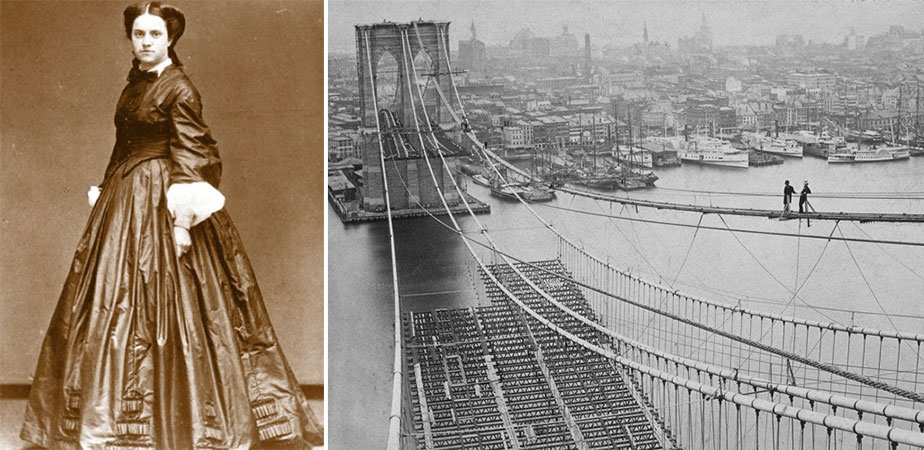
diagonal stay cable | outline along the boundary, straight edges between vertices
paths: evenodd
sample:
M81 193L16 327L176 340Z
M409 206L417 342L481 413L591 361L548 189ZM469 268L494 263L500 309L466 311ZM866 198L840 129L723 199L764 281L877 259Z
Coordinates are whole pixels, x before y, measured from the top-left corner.
M797 297L798 294L807 283L817 267L820 263L831 241L827 240L818 258L801 284L797 288L790 299L783 307L780 311L780 317L788 309L793 306L794 301ZM806 352L806 356L811 354L821 343L821 338L815 342L815 344ZM738 369L751 359L753 353L751 353L738 365ZM830 235L834 234L835 230L838 230L839 220L832 228ZM767 330L758 338L762 341L764 337L768 334L770 330ZM816 311L819 311L813 306L803 301L807 306Z
M634 249L636 254L644 261L659 278L663 279L662 275L657 269L648 259L645 255L638 247L628 235L615 223L613 223L614 228L618 231L630 246ZM604 208L598 203L600 202L595 201L595 205L597 206L602 210ZM639 240L636 233L635 239L636 243Z
M508 254L503 254L508 258L551 276L555 277L636 307L682 322L686 324L768 352L841 376L845 378L919 402L924 401L923 395L844 370L836 366L812 360L797 354L783 350L749 339L738 336L666 311L615 295L604 290L573 279L567 276L559 274L526 261L522 261ZM480 245L485 246L484 244L473 241ZM490 251L499 251L494 248ZM467 235L462 237L470 239Z
M863 410L870 413L887 415L900 414L896 417L906 420L919 421L913 410L893 407L879 410L875 403L868 404L845 397L831 396L810 389L778 384L751 377L736 375L738 381L768 389L825 403L836 404L848 408ZM630 340L609 330L566 307L555 300L551 302L564 312L600 331L647 352L655 352L661 357L666 357L679 363L697 370L703 370L721 376L728 375L730 369L724 369L669 354ZM563 280L613 297L612 295L577 281L568 276L554 272L501 251L495 246L477 241L472 237L435 216L430 210L425 210L430 217L442 226L454 232L464 240L475 244L515 262ZM513 294L508 292L504 285L498 286L520 307L544 323L549 321L543 315L533 311ZM632 366L631 360L616 356L616 362ZM555 329L561 329L558 325L545 323ZM480 262L480 258L470 249L473 256ZM401 179L402 184L408 189L406 182ZM486 269L482 262L482 270Z
M924 402L924 395L842 369L834 365L816 361L798 354L780 349L709 326L666 311L625 298L596 287L523 260L489 245L477 241L461 232L456 232L460 237L499 255L548 275L625 303L672 319L703 330L785 358L840 376L844 378L918 402ZM566 312L576 313L565 307ZM440 221L445 227L450 226Z
M910 272L919 279L924 280L924 276L919 273L911 267L910 267L902 260L886 250L881 244L877 243L876 242L876 246L884 253L892 259ZM854 223L854 227L858 230L865 236L870 239L873 238L864 230L858 224Z
M888 321L895 330L899 330L890 314L886 311L879 298L866 276L849 245L845 241L845 245L851 258L867 288L878 306L885 316ZM924 362L924 356L918 354L918 359ZM909 347L914 351L914 348L909 341L908 343Z
M735 239L741 246L773 280L796 298L797 298L809 307L813 306L797 296L797 293L792 290L784 283L775 276L740 239L728 225L724 218L719 214L720 219ZM839 323L839 322L820 311L813 308L814 311L834 323ZM832 229L832 235L834 230Z
M910 395L915 396L918 394L908 392L883 383L876 382L865 377L850 373L842 370L836 367L810 360L794 354L777 349L746 339L741 338L737 336L731 335L720 330L715 330L708 326L697 323L691 323L690 325L705 329L708 331L725 335L732 339L738 339L751 345L768 348L772 353L781 352L787 355L792 359L796 361L802 362L805 364L816 366L823 369L821 370L839 371L842 376L849 379L858 378L855 381L867 383L871 386L886 390L897 390L903 392L903 394L892 392L903 396ZM650 310L659 314L663 314L681 321L693 322L673 314L664 312L665 311L660 311L655 308L642 305L627 299L621 299L622 301L635 304L635 306ZM585 286L588 288L608 296L619 299L618 297L594 287L590 286ZM526 278L527 283L539 292L545 292L536 287ZM458 232L459 235L467 240L471 238L464 235L459 229ZM446 211L450 213L450 218L455 221L451 211L448 211L448 206ZM495 247L490 249L491 251L498 252L497 248ZM465 200L463 196L463 201L467 208L468 204ZM490 238L486 233L482 226L483 233L490 239ZM508 260L507 264L516 269ZM458 190L458 186L453 179L453 183ZM442 196L442 192L437 188L438 193ZM518 199L525 204L522 199L521 200L517 194ZM561 276L554 274L552 275L561 278ZM431 169L431 177L433 177L432 168ZM479 243L477 244L480 245L485 246L485 244ZM532 211L528 204L526 206ZM438 154L442 159L442 154ZM521 273L521 278L525 278ZM480 150L484 151L483 146ZM478 221L477 216L474 220ZM426 111L424 111L424 115L426 116ZM427 121L428 127L429 125L429 121ZM425 158L426 156L426 152L424 152ZM450 180L452 176L450 172ZM470 213L474 218L474 214ZM546 271L540 268L538 269L540 270ZM439 86L436 87L439 91ZM884 387L879 387L880 384ZM419 88L418 93L419 95Z
M672 289L683 270L690 254L703 221L705 214L701 214L698 220L697 225L695 229L689 245L687 249L681 264L677 272L674 277L673 281L669 285Z

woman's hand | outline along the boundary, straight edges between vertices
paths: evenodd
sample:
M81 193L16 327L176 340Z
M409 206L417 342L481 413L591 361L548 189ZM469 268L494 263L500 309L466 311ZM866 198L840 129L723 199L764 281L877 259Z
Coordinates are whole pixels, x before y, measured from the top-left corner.
M190 249L192 244L190 235L188 229L180 226L174 226L173 231L174 235L174 239L177 257L181 257Z

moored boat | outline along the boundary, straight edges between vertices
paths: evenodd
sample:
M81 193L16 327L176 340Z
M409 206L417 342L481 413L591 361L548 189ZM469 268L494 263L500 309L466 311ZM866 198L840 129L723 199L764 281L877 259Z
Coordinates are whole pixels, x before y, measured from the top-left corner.
M754 133L746 133L742 135L742 142L751 149L767 153L790 157L803 158L803 153L804 145L802 141L816 141L808 136L794 135L782 138L775 138Z
M884 146L875 146L865 149L861 149L854 147L830 154L827 159L829 163L851 163L892 161L896 160L907 159L911 156L908 147L893 145L886 145Z
M728 142L703 136L698 136L688 141L682 150L677 153L682 161L717 166L739 168L748 168L748 153L734 148Z
M491 188L492 186L491 182L484 176L480 174L472 175L472 179L475 184L479 185L484 187Z
M518 195L522 198L526 191L521 186L509 184L505 184L503 185L497 185L490 187L491 195L502 199L514 201L518 201Z
M507 200L518 201L518 197L528 202L542 202L549 201L555 198L555 193L549 189L541 186L527 185L510 183L506 184L499 184L491 187L490 191L493 196Z

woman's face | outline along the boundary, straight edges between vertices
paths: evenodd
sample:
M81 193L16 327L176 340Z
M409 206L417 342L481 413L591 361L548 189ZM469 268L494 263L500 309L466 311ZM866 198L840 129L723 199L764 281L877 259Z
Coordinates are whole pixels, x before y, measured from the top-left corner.
M148 69L155 66L165 60L168 56L168 49L170 44L164 20L160 17L149 14L144 14L137 17L134 21L131 34L133 53L135 57L140 63L141 69Z

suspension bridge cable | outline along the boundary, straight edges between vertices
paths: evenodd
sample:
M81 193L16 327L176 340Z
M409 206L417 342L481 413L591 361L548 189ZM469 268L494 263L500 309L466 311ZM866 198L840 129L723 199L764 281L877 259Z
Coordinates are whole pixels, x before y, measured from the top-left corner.
M839 407L853 409L862 413L871 413L914 422L924 426L924 412L908 408L894 409L889 411L887 405L848 397L840 396L802 387L781 384L756 377L748 376L740 373L738 369L730 369L675 355L641 343L626 337L599 325L590 325L609 336L625 344L649 354L674 362L681 365L738 382L743 382L752 386L773 392L777 392Z
M843 371L835 367L823 363L817 362L780 350L746 339L731 335L732 340L736 338L751 344L759 347L766 347L765 351L769 350L772 354L778 352L790 355L790 359L801 362L804 364L811 365L819 369L840 372L842 373L836 373L849 379L876 387L888 391L893 390L901 393L896 395L908 396L906 395L916 396L917 394L908 392L899 388L887 385L887 384L874 381L862 376ZM660 314L674 316L677 320L686 321L686 319L677 316L663 311L659 311L655 308L648 307L631 301L627 299L621 299L625 302L634 303L636 307L640 307ZM691 323L693 322L687 324L690 325L706 329L714 333L729 334L720 330L716 330L704 325L697 323ZM550 298L547 293L535 286L529 279L524 277L522 274L518 274L522 278L538 292L542 293L544 297ZM520 198L518 194L514 193L518 200L523 203L532 211L532 209ZM459 190L458 185L452 177L450 172L450 178L458 191ZM442 91L437 82L436 87L437 91L440 92L442 98L446 98L442 95ZM455 220L447 205L446 207L447 211L450 215L450 217L455 223ZM447 108L457 121L458 119L453 112L451 108ZM462 233L460 228L457 227L459 235L463 237L467 237ZM516 269L508 260L506 264L510 265L516 272ZM469 213L473 216L478 223L479 222L469 208ZM492 241L492 246L494 251L498 251L497 250ZM463 201L468 208L468 205L463 196ZM490 240L490 236L485 232L485 236ZM536 215L542 222L548 224L537 215ZM483 146L481 150L489 153ZM420 39L419 31L417 35L419 41ZM441 190L437 189L438 193L442 194ZM613 296L605 292L600 292L608 295ZM423 111L426 118L426 110ZM438 153L441 159L443 155ZM599 289L593 288L592 289L599 291ZM415 77L416 73L412 72ZM429 120L427 120L428 125L429 127ZM470 137L474 137L469 133ZM424 152L425 158L426 156L426 152ZM436 182L435 176L434 178L434 182ZM550 229L552 229L550 225L548 225ZM427 159L428 163L429 166L429 159ZM416 24L415 26L415 32L416 30ZM422 100L422 94L421 96L421 102ZM432 174L432 168L431 170L431 176ZM418 94L420 95L419 89ZM495 166L495 171L497 170Z
M843 236L839 238L831 236L826 237L810 235L804 235L803 237L814 239L825 239L827 243L831 240L844 240L849 239L861 242L873 242L880 243L881 241L870 239L865 239L847 238ZM721 230L724 231L738 231L747 233L751 232L755 232L759 234L772 234L777 235L782 233L761 232L756 230L732 229L726 224L726 228L708 227L697 226L697 229L701 228ZM567 241L567 238L566 238L556 231L540 217L524 202L524 203L530 210L535 215L548 227L556 234ZM619 216L613 216L611 217L627 220L633 220L651 223L660 223L662 222L643 219L626 218ZM549 205L542 204L542 206L579 212L583 212L589 214L598 215L594 213ZM674 223L670 222L666 222L662 224L668 224L689 227L692 225ZM813 305L806 303L809 308L816 309ZM911 245L924 245L924 243L912 243ZM900 241L894 241L894 243L899 244L904 243ZM822 316L827 317L824 313L820 313ZM819 312L817 308L815 312Z
M458 230L458 234L463 237L467 240L469 239L468 236L464 236L464 235L460 228ZM495 278L494 280L495 284L499 284L497 285L501 287L502 291L503 290L503 286L500 284L498 282ZM439 192L440 196L444 199L444 207L445 205L445 199L442 194L442 192ZM452 215L451 211L447 208L447 212L451 215L449 216L452 217ZM462 196L463 200L466 204L467 207L467 202L464 198L464 196ZM857 432L857 430L855 426L852 431L855 432ZM885 437L887 438L891 438L891 432L890 434ZM431 165L431 176L433 176L432 167ZM775 407L772 411L776 414ZM474 254L474 252L472 252L475 257L477 258L477 255ZM479 262L482 266L483 268L483 263L480 262L480 259ZM511 296L515 301L516 299L516 298ZM539 318L541 321L541 316L540 316L536 318ZM457 191L458 189L458 185L456 185ZM426 158L426 152L424 152L425 156ZM473 215L470 210L469 209L470 214L472 214ZM479 243L479 245L485 245L483 244ZM549 325L549 323L546 323L546 325ZM471 252L472 249L469 247ZM754 407L753 403L751 406ZM452 182L455 184L455 181ZM441 157L442 159L442 155L440 155ZM456 224L457 226L458 228L458 224ZM496 251L496 247L494 250ZM509 294L508 292L508 296L510 296ZM521 305L524 306L525 308L525 305ZM827 424L824 425L828 426ZM801 417L800 420L802 420ZM451 178L451 173L450 176ZM798 418L798 413L797 416Z
M878 242L874 239L861 239L830 236L802 235L807 238L840 241L847 239L856 242ZM846 327L835 322L821 326L837 331L865 333L861 327ZM569 239L556 230L536 213L527 202L523 204L548 228L564 241L574 245ZM619 216L611 216L614 218L624 220L633 220L666 225L673 225L685 227L694 227L694 225L631 218ZM538 206L592 215L600 215L592 212L546 204L537 204ZM763 317L769 319L777 319L772 315L748 309L741 309L744 313L758 317ZM723 231L729 231L749 233L757 230L736 229L702 226L699 228ZM803 325L810 325L810 322L794 317L790 318L778 318L782 320ZM698 298L700 302L721 308L728 309L726 305ZM899 333L891 337L910 339L903 333ZM871 335L883 336L881 329L876 331ZM902 241L888 241L897 244L902 244ZM838 310L834 308L825 308L817 307L819 309ZM924 245L924 243L914 243L914 245ZM763 235L768 232L756 232ZM609 263L600 262L609 267ZM806 305L810 308L816 308L815 306ZM854 312L848 309L843 312ZM781 233L768 233L772 235Z
M482 144L478 140L473 131L469 130L465 133L475 144L472 149L485 153L483 158L502 180L503 176L492 162L496 160L502 163L514 172L529 178L529 175L524 173L516 167L511 165L491 152ZM542 223L551 231L565 241L570 243L570 240L554 229L554 227L535 212L530 205L517 195L517 199L526 207L528 211ZM435 86L442 99L446 101L438 82ZM455 120L461 125L460 119L456 116L451 108L447 108ZM836 239L834 240L851 239L843 236L837 239L830 235L826 240ZM870 239L868 240L858 240L862 242L867 242L886 243ZM808 238L816 239L823 238L819 236L812 236ZM912 243L908 245L924 245L924 243ZM461 98L459 98L460 108L462 105ZM631 220L644 220L642 219L628 219ZM744 232L749 232L753 230L741 231ZM730 228L726 224L726 229ZM418 32L418 40L420 38ZM690 226L685 224L683 226ZM807 306L812 307L812 305Z
M636 362L593 344L553 323L524 303L516 296L509 297L523 310L547 327L570 340L598 354L639 372L708 396L712 399L722 399L760 411L768 412L778 416L793 418L834 429L910 445L924 445L924 434L902 429L883 426L839 417L784 405L743 394L731 392L664 372Z
M509 266L514 267L508 260L513 260L549 275L634 306L687 324L724 337L803 364L838 375L844 378L898 395L919 402L924 399L921 395L889 384L871 379L863 375L858 375L835 366L812 360L808 358L723 331L685 318L672 313L660 310L610 293L606 291L519 259L498 249L494 244L488 245L477 241L461 232L456 232L466 242L470 241L499 255L507 261ZM563 311L581 321L589 320L557 302L523 275L518 272L523 279L538 293L557 306ZM431 214L432 217L444 226L449 226ZM594 327L593 322L584 322Z
M394 318L394 346L393 377L391 412L389 419L389 428L386 448L390 450L398 450L401 446L400 434L402 405L401 394L403 380L402 343L400 324L400 303L399 286L397 276L396 249L394 238L394 232L384 155L384 149L381 139L381 128L378 117L377 101L375 97L375 80L373 76L373 72L369 42L369 32L365 29L363 33L367 53L366 55L369 68L369 76L373 94L373 107L375 111L376 128L379 134L379 156L382 173L388 223L393 290Z
M544 203L536 203L539 207L554 209L581 214L602 217L611 217L615 219L689 228L697 228L696 225L675 222L636 218L631 218L620 216L614 216L578 209L570 208ZM891 245L898 245L924 247L924 242L853 238L847 237L831 237L830 240L869 243L875 243ZM790 233L724 227L726 228L702 225L697 227L701 229L720 231L729 231L743 233L789 237L797 237L797 235ZM821 239L826 240L830 238L824 236L810 235L802 235L803 238L810 239Z
M461 236L466 237L460 227L447 203L438 183L429 161L429 157L425 151L424 155L438 194L440 197L445 209L449 216L457 233ZM490 244L492 249L497 250L496 245L477 217L470 209L458 184L450 171L448 174L450 180L462 199L469 214L483 232L483 234ZM493 275L489 269L483 263L465 239L466 245L472 255L483 269L491 278L495 285L508 295L508 297L515 298ZM516 267L507 257L500 253L509 267L524 281L532 288L546 297L551 300L551 297L537 286ZM437 153L441 160L445 163L442 154ZM580 440L579 436L574 435L576 442ZM651 422L652 427L656 427L656 422ZM427 117L426 109L424 110L425 119ZM519 198L519 196L516 192L513 194ZM418 39L420 39L419 32ZM567 406L566 411L567 417Z
M769 305L780 306L787 304L787 301L778 301L770 298L760 297L749 297L745 298L740 293L715 289L710 289L706 286L695 285L681 281L679 284L702 289L730 298L734 298L741 302L765 304ZM924 316L911 314L890 313L886 313L870 311L814 305L811 308L842 313L853 313L862 315L877 316L882 316L891 315L892 317L919 320L924 320ZM792 308L810 308L809 306L794 304Z
M456 234L460 236L471 254L496 286L525 312L547 327L570 340L598 354L639 372L709 396L709 400L719 398L760 411L770 412L777 416L789 417L834 429L910 445L924 445L924 435L903 429L883 426L844 418L779 404L743 394L730 392L680 377L637 363L591 343L573 334L553 323L524 303L494 276L492 271L487 268L468 243L472 242L502 256L559 278L571 280L564 276L516 258L486 244L476 241L462 232L457 223L453 219ZM576 281L571 282L599 292L597 289ZM450 226L429 213L432 217L444 226ZM921 412L913 411L916 421ZM446 212L453 218L452 212L447 207ZM854 407L858 405L861 400L855 400ZM827 399L833 402L834 395ZM516 267L508 262L511 269ZM527 284L533 284L526 278ZM644 306L636 304L636 308ZM542 292L534 287L537 292Z
M467 239L471 239L471 238L460 233L460 237L461 236ZM444 225L446 224L441 221L440 221L434 217L434 219L435 219L441 223L445 224ZM484 246L484 244L478 243L480 245ZM431 217L433 217L432 215L431 213ZM496 252L496 249L495 250Z
M581 196L641 207L692 212L709 213L772 218L778 218L782 215L779 210L709 206L665 202L651 200L633 199L608 195L604 195L584 190L565 187L560 187L559 191ZM805 213L787 212L784 217L793 218L801 218L819 220L853 220L863 222L901 222L924 223L924 214L892 213L856 213L834 212L819 212Z
M915 200L924 199L924 192L913 191L901 192L878 192L846 191L844 192L829 192L822 194L811 194L816 198L851 199L904 199ZM704 194L722 196L770 197L779 197L779 193L761 192L740 192L718 191L658 187L656 191L663 191L696 194Z
M504 257L513 260L549 275L642 309L665 316L703 330L762 350L818 369L838 375L844 378L898 395L919 402L924 401L924 397L919 394L878 381L847 371L835 366L809 359L797 354L766 345L756 341L738 336L685 318L673 313L662 311L629 299L620 297L616 295L566 276L553 272L531 263L519 259L511 255L479 242L472 240L477 244ZM460 233L458 234L467 240L471 240L469 236ZM542 291L536 288L537 292Z
M550 229L562 238L566 240L567 242L567 238L566 238L556 231L549 225L547 225ZM811 305L807 303L806 304L807 306L813 309L815 309L815 311L819 313L823 316L827 317L827 316L816 309ZM842 236L840 239L836 238L833 238L833 239L841 240L846 239L843 235ZM828 236L830 237L826 240L826 242L830 242L830 241L832 238L833 237ZM813 238L815 239L820 238L822 237L818 237L812 236L808 238ZM726 229L731 229L729 228L726 222ZM530 210L535 216L535 212L530 209ZM543 223L545 223L542 219L537 216ZM525 205L527 206L528 209L529 207L529 205ZM833 321L832 319L828 317L829 319ZM654 270L657 271L657 269ZM800 301L802 301L801 298ZM805 303L804 300L803 303ZM493 168L493 163L492 166ZM496 167L495 170L496 172ZM724 223L724 218L723 221Z
M458 235L464 236L462 229L447 202L433 169L428 153L424 148L422 152L435 188L443 206L451 221ZM463 239L469 251L476 260L481 268L489 275L493 283L506 294L510 296L514 295L502 285L490 272L468 243L467 239ZM471 209L451 171L446 172L468 212L482 230L484 229L477 217ZM436 139L432 129L422 94L418 88L416 92L421 102L424 118L431 135L436 145ZM508 433L511 437L515 436L514 426L509 417L503 414L503 420ZM447 167L446 162L441 152L437 151L437 155L443 163L443 167ZM406 28L402 33L405 45L409 46ZM517 439L511 439L514 449L519 450L519 445ZM489 241L493 248L494 244L489 235L485 230L484 235ZM415 22L414 25L415 31L420 42L421 38ZM412 60L412 76L416 79ZM578 437L574 436L575 442L579 441ZM514 266L508 260L507 265ZM420 47L424 47L422 41Z
M502 160L492 153L488 152L486 148L481 145L475 137L473 132L469 131L467 134L476 144L474 148L482 151L486 153L485 157L486 161L491 162L492 157L499 159L502 162L506 162ZM518 198L533 214L551 230L562 238L567 239L551 227L552 226L540 218L529 206L529 205L524 202L517 196ZM881 243L886 243L877 240L869 239L865 242L873 242L878 245ZM461 98L458 96L458 92L456 91L457 96L460 106L464 113L464 107L462 104ZM442 96L442 92L439 86L437 84L437 89L441 96L445 100L445 96ZM826 247L832 238L830 235L826 241ZM924 243L911 243L907 245L924 245ZM495 168L492 162L491 167L497 172L496 166ZM808 238L816 239L821 237L812 236ZM842 239L847 239L842 232L841 233ZM458 121L460 120L453 114L454 119ZM522 173L514 168L516 172ZM746 232L753 231L752 229L747 231L743 231ZM699 227L699 223L697 226L697 232ZM447 56L447 65L448 63L448 54ZM448 108L450 111L452 113L452 109ZM729 228L726 222L726 228ZM812 307L811 304L807 306ZM500 175L499 171L497 175ZM453 87L455 87L454 84L453 82ZM509 164L507 164L509 168ZM625 205L625 203L622 204ZM419 39L419 34L418 37ZM451 78L451 73L450 76ZM804 282L803 285L804 287ZM724 223L724 219L723 220Z

